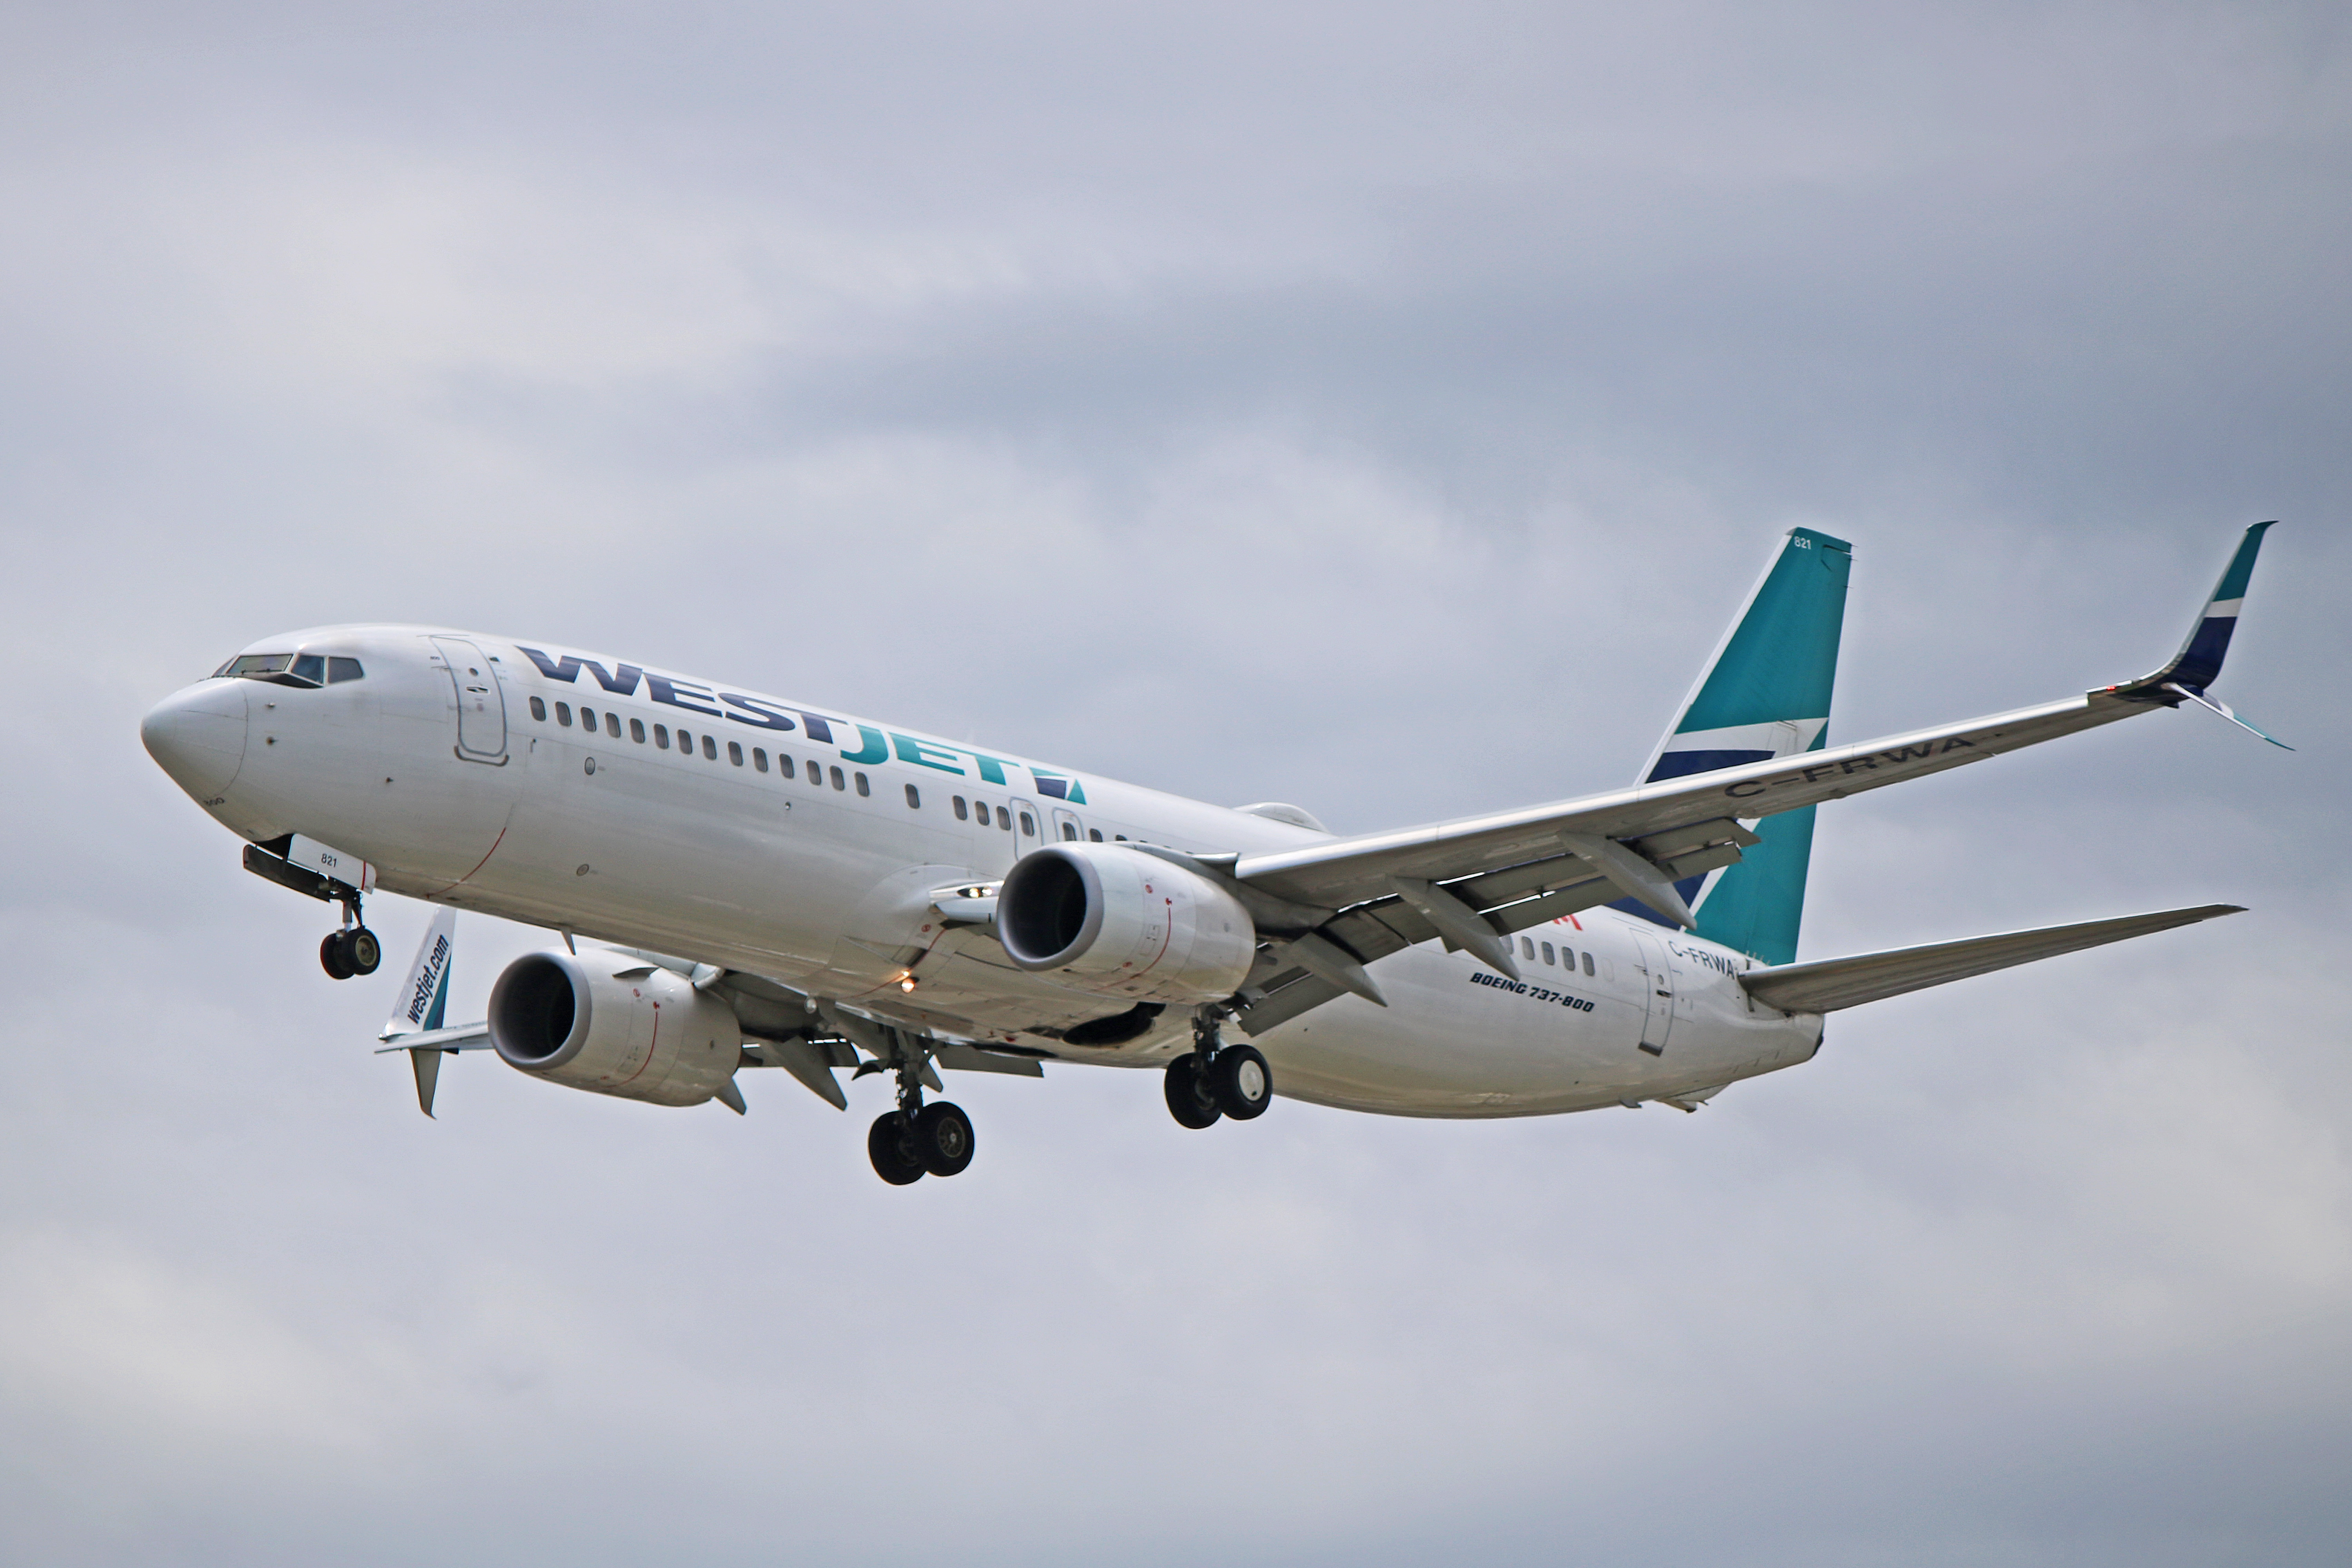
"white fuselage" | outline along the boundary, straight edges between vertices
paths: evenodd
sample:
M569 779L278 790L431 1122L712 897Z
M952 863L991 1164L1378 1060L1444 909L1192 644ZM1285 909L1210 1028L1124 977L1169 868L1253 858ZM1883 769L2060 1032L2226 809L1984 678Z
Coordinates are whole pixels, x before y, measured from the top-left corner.
M1126 839L1201 854L1290 849L1327 837L1308 827L994 753L802 704L504 638L408 626L344 626L268 638L255 649L302 649L358 659L364 676L310 689L243 678L201 681L160 707L173 774L219 822L256 843L294 832L367 860L381 889L750 973L942 1037L1011 1044L1066 1059L1149 1066L1191 1048L1189 1018L1172 1007L1144 1035L1108 1047L1069 1044L1062 1032L1129 1005L1015 967L982 927L945 924L934 904L941 889L993 885L1021 854L1052 839ZM1521 934L1520 984L1432 942L1374 964L1386 1008L1346 994L1255 1037L1284 1095L1356 1110L1445 1117L1528 1115L1694 1096L1811 1057L1822 1020L1755 1005L1732 976L1753 963L1716 944L1603 908Z

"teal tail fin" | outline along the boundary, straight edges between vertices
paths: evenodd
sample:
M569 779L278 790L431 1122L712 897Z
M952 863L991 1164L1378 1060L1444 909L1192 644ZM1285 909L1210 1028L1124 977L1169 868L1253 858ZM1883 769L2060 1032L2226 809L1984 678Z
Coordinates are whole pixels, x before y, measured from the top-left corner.
M1824 747L1852 559L1850 543L1811 530L1794 528L1755 588L1644 769L1643 782L1654 782L1821 749ZM1794 962L1814 824L1813 806L1765 818L1754 827L1760 839L1733 866L1676 885L1698 918L1697 934L1774 965ZM1630 899L1613 906L1654 921L1661 917Z

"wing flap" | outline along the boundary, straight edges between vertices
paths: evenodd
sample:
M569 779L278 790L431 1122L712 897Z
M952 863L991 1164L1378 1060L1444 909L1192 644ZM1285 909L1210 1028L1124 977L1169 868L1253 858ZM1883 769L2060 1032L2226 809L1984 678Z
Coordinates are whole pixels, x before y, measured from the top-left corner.
M1756 1000L1786 1013L1827 1013L2058 955L2243 911L2241 906L2210 905L2000 934L1747 973L1736 978Z

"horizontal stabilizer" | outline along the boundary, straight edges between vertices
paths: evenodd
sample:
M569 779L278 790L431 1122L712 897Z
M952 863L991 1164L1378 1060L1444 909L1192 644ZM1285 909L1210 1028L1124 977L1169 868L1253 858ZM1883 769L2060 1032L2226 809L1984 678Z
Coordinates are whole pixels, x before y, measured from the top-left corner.
M2239 912L2241 906L2210 905L2001 934L1746 973L1737 978L1757 1001L1789 1013L1827 1013L2042 959Z
M495 1049L486 1021L427 1031L415 1032L393 1037L390 1043L379 1047L374 1054L387 1054L398 1050L429 1049L451 1053L468 1050Z

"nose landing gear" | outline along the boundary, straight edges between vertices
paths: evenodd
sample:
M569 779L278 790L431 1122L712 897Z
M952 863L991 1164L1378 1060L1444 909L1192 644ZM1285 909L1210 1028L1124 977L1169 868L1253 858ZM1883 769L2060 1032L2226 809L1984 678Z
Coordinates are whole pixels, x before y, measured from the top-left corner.
M1242 1121L1261 1116L1271 1104L1271 1072L1264 1056L1252 1046L1222 1044L1217 1019L1204 1016L1194 1020L1196 1049L1172 1060L1166 1069L1164 1089L1169 1109L1179 1124L1192 1131L1209 1127L1225 1116Z
M322 967L331 977L339 980L373 973L380 965L382 952L378 937L362 923L357 899L344 900L345 926L323 938L319 952Z

